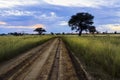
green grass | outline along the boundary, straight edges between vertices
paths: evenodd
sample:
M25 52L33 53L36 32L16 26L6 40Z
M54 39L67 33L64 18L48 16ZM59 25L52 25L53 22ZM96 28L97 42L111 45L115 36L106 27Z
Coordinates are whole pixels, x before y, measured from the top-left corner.
M26 51L27 50L28 50L36 46L41 44L51 38L53 37L51 36L40 36L36 35L34 36L0 36L0 62L10 59Z
M84 64L86 67L86 68L89 72L89 73L97 78L101 78L103 80L108 80L108 78L112 79L116 78L120 78L120 37L118 36L111 36L113 37L107 36L95 36L97 37L89 36L84 37L86 36L79 37L77 36L70 36L68 37L63 37L63 39L67 45Z

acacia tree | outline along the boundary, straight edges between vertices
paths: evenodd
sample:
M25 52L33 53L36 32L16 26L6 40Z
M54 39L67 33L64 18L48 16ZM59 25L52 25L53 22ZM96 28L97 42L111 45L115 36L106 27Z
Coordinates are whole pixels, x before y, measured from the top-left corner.
M93 17L91 14L82 12L83 13L78 13L75 15L71 16L71 18L68 22L68 24L71 28L71 30L76 30L77 33L79 30L79 36L81 36L83 30L85 30L89 29L90 26L92 26L93 22L94 15Z
M36 28L34 31L38 32L40 36L43 32L46 32L46 30L42 28Z

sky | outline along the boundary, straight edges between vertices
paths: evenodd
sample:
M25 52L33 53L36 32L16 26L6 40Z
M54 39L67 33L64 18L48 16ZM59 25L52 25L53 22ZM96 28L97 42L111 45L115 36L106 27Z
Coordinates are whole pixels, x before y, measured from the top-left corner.
M0 33L18 32L33 33L35 32L33 30L38 27L42 27L46 29L47 33L53 32L55 33L70 32L74 32L76 31L71 31L71 29L68 25L68 22L72 15L75 15L76 13L83 12L87 12L93 15L94 17L94 24L92 25L96 26L97 31L104 32L113 32L115 31L120 32L120 1L118 0L0 0Z

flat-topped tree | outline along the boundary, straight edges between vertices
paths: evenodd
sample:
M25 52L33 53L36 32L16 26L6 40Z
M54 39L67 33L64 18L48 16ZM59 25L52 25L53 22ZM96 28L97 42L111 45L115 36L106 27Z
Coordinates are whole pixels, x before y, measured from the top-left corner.
M36 28L34 31L38 32L40 36L43 32L46 32L46 30L42 28Z
M79 30L79 36L81 36L83 30L88 30L91 25L92 27L93 21L94 16L90 15L92 14L81 12L83 13L78 13L75 15L71 16L71 18L68 22L68 23L71 28L71 30L76 30L77 33Z

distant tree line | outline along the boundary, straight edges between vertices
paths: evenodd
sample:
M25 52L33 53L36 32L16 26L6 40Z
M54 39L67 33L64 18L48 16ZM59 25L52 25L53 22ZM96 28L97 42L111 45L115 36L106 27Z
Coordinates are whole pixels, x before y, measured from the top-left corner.
M14 33L10 32L12 33L8 33L9 35L20 36L24 35L24 33L12 32Z

